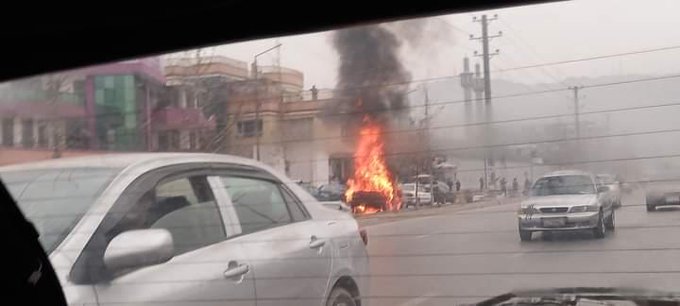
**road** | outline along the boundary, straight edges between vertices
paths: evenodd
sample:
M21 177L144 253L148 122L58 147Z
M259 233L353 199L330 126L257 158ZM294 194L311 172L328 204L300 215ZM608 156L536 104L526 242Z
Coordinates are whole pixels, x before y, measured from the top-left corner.
M479 301L492 296L518 289L585 286L615 286L652 288L680 292L680 209L666 209L648 214L643 206L644 196L640 190L623 198L623 207L616 211L616 231L608 233L605 239L595 239L588 233L561 233L550 239L544 239L536 233L532 242L519 242L515 213L518 202L468 210L449 210L437 215L421 216L367 226L369 237L371 305L451 305Z

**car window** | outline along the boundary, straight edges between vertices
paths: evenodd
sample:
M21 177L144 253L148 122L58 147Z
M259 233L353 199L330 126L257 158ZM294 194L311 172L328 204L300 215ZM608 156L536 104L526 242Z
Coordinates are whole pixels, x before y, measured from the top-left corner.
M2 180L12 195L18 203L20 208L26 217L30 219L38 231L40 241L47 252L52 252L87 211L97 200L103 190L120 170L115 168L67 168L65 169L41 169L25 171L12 171L0 173Z
M587 176L577 175L568 175L566 176L555 176L545 177L538 179L532 188L532 195L537 196L580 194L592 194L596 192L591 178Z
M304 208L304 204L289 190L286 188L281 188L282 194L287 205L289 207L292 218L292 220L296 222L305 220L309 218L308 214Z
M149 228L166 229L172 234L176 255L193 250L224 240L227 236L219 209L206 180L205 176L192 176L190 177L176 178L161 182L152 189L147 191L124 217L116 227L118 233L130 230L145 229Z
M243 235L261 230L284 225L292 222L291 214L278 185L270 181L258 179L238 177L221 177L223 183L226 188L239 219Z

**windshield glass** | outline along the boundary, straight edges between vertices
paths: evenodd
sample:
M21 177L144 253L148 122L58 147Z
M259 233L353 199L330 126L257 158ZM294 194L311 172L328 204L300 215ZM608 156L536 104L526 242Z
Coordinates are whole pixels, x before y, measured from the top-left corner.
M374 10L347 2L320 2L298 11L308 17L297 18L273 7L299 5L297 1L262 1L260 10L244 10L240 5L256 1L222 1L201 13L201 0L159 5L155 14L141 14L137 6L112 2L88 16L107 24L68 18L68 26L29 24L14 28L41 29L56 41L67 35L69 44L45 43L26 61L5 57L13 65L56 54L70 60L98 58L92 40L105 40L112 51L135 46L131 38L145 41L155 53L9 80L0 84L0 166L35 168L48 162L60 170L11 171L0 175L40 233L40 240L60 261L71 304L185 305L189 303L302 306L334 305L425 306L472 304L510 291L570 287L640 287L680 293L680 0L568 0L494 8L481 4L505 1L473 1L478 11L453 10L466 1L439 1L442 11L402 18L392 17L303 33L302 22L342 20L336 6L354 10L352 18L376 11L389 15L405 6L420 6L418 1L391 1ZM138 187L130 185L133 195L114 194L110 197L139 199L110 209L103 221L82 218L117 170L130 162L148 168ZM271 25L283 34L289 25L299 25L293 35L261 36L232 43L211 44L206 37L251 32L252 28ZM94 223L99 233L79 233L73 226L80 220ZM141 245L148 248L136 253L125 247L106 252L112 242ZM161 39L192 48L162 52ZM101 16L117 8L135 16L127 18ZM81 287L79 273L102 277ZM94 35L76 35L69 30L76 27L94 30ZM129 256L138 256L140 265L115 267L132 261ZM167 184L152 187L157 172ZM145 27L145 20L154 16L164 20ZM63 257L59 244L75 248ZM239 23L233 16L244 16L249 22ZM7 51L21 46L5 43Z
M592 194L596 193L595 187L590 177L578 175L572 175L568 176L558 176L544 177L537 180L531 190L531 195L536 196L565 195L576 194Z
M18 203L20 208L25 215L34 225L40 234L39 239L47 253L53 251L97 199L100 194L117 173L118 169L104 168L65 168L63 169L49 169L18 171L0 172L0 176L11 194Z

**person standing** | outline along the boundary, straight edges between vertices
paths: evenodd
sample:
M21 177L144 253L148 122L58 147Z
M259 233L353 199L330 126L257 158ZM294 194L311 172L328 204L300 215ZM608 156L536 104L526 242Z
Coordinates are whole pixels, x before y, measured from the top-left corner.
M517 195L518 193L519 185L518 181L516 177L514 177L513 180L512 185L512 189L513 195Z
M503 195L506 196L507 196L507 182L505 178L506 177L501 177L500 180L501 190Z
M459 192L461 188L461 182L458 180L457 179L455 184L456 188L456 192Z
M481 176L479 180L479 184L480 188L479 186L480 191L483 191L484 187L484 178L482 177Z
M531 187L531 182L528 177L525 177L524 186L524 195L528 195L529 191Z

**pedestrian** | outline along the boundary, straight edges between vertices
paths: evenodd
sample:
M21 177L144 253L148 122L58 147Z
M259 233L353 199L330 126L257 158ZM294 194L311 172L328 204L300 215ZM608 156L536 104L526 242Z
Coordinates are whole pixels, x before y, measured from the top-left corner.
M524 195L528 195L529 191L531 187L531 182L528 177L525 177L524 186Z
M484 178L482 177L481 176L479 180L480 188L479 187L480 191L483 191L484 187Z
M452 190L453 188L453 181L449 178L448 178L446 183L449 188L449 190Z
M500 180L501 190L504 196L507 196L507 182L505 178L506 177L501 177Z
M456 192L459 192L461 188L461 182L458 180L457 179L455 184L456 188Z
M518 193L519 185L518 181L516 177L513 178L512 187L513 195L519 194Z
M318 90L314 84L311 89L312 96L312 100L317 100L318 98Z

